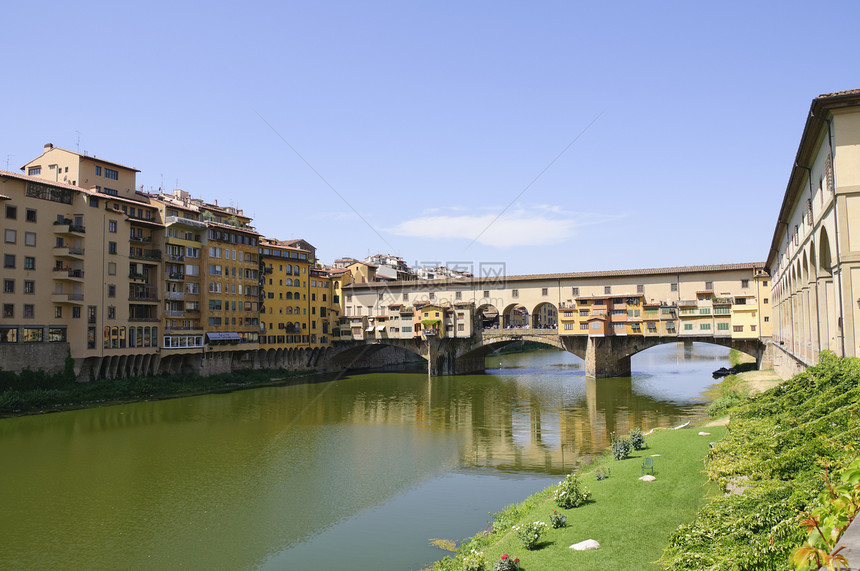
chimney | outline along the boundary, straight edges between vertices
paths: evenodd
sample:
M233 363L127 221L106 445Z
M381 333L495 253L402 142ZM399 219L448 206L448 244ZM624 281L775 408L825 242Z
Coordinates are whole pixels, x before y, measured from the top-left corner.
M46 143L44 146L43 151L46 152L52 149L53 149L54 145L51 143Z

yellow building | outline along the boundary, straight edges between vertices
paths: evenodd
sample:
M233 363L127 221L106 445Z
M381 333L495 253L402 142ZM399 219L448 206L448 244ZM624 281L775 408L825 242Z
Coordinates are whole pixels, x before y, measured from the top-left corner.
M312 315L308 283L310 260L310 251L287 245L281 241L262 237L260 245L263 269L263 311L261 317L263 333L261 347L265 349L282 349L286 348L311 347L311 327Z

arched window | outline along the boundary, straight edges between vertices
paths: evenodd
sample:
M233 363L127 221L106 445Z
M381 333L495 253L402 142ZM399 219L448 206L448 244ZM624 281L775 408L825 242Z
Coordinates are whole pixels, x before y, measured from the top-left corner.
M150 347L150 326L149 328L148 326L144 328L143 341L143 346L146 347Z
M105 327L104 329L103 346L104 349L109 349L110 347L110 327Z

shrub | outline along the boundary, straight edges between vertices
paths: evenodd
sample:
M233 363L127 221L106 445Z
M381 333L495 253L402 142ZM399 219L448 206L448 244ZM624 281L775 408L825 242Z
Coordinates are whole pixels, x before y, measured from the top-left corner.
M529 523L523 524L512 528L527 550L532 550L536 549L541 537L549 529L546 523L539 521Z
M519 559L512 557L507 554L502 555L500 560L496 562L493 566L493 571L517 571L519 568Z
M635 450L643 450L645 446L644 436L640 427L634 427L629 431L629 435L632 445Z
M557 529L566 526L566 516L560 514L554 509L550 515L550 523L553 529Z
M615 460L622 460L627 458L630 454L633 448L633 446L630 440L626 438L617 438L613 436L611 446L613 456Z
M606 466L600 466L595 472L595 476L598 481L601 481L609 478L611 473L610 467Z
M708 407L707 412L710 417L716 417L724 415L729 409L739 404L745 400L746 396L737 392L729 392L729 393L714 400Z
M486 567L486 561L483 553L472 549L463 559L463 571L485 571Z
M572 473L565 477L558 485L555 491L554 499L558 507L566 509L574 508L584 504L588 499L591 493L580 482L576 474Z

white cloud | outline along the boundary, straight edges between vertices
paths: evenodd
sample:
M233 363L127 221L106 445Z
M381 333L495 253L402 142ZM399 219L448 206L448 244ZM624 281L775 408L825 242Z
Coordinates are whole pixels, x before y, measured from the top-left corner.
M496 219L497 214L449 215L424 215L402 222L388 231L401 236L434 239L459 239L474 240L483 245L507 248L518 246L538 246L562 243L575 235L578 229L584 226L609 222L624 215L599 215L568 212L557 206L540 205L534 207L532 212L523 208L508 212Z

